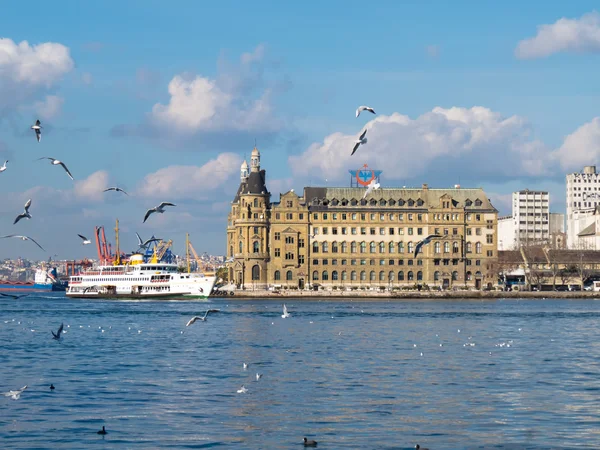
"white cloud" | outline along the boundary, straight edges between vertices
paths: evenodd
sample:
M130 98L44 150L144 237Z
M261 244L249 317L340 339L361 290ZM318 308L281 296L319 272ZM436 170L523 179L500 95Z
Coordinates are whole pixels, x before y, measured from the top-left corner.
M69 48L61 44L48 42L32 46L25 40L18 44L7 38L0 38L0 78L8 79L14 82L40 86L50 87L66 74L73 69L74 63L70 56Z
M570 170L580 170L587 165L594 165L600 158L600 118L597 117L589 122L581 126L576 130L565 138L563 144L553 152L552 157L558 161L563 169Z
M231 153L220 153L217 158L209 161L202 166L168 166L146 176L137 190L138 194L145 197L160 198L164 201L179 199L208 199L218 190L229 184L233 176L239 176L242 159L238 155Z
M549 173L548 151L544 144L531 137L530 126L524 118L518 116L504 117L500 114L483 107L462 108L454 107L447 109L438 107L414 119L398 113L387 116L378 116L366 124L368 143L359 147L355 155L350 156L354 143L360 132L355 135L346 135L338 132L325 137L322 143L314 143L301 155L289 157L289 162L295 176L339 180L347 177L347 169L359 169L366 161L372 169L385 169L384 179L405 180L431 178L434 172L438 181L453 184L460 178L476 177L486 179L525 176L539 176Z
M102 191L109 186L109 176L108 172L102 170L93 173L83 180L75 181L74 194L78 199L101 202L106 194Z
M546 24L538 26L536 36L520 41L515 50L515 56L520 59L533 59L546 57L559 52L571 51L572 52L600 52L600 15L596 11L585 14L580 19L574 19L562 18L552 24Z
M64 100L63 98L58 96L52 95L47 95L44 101L36 102L34 105L34 109L37 115L43 120L49 120L59 115L61 111Z
M512 214L512 193L507 193L503 194L494 192L487 192L488 197L493 205L499 212L500 216Z

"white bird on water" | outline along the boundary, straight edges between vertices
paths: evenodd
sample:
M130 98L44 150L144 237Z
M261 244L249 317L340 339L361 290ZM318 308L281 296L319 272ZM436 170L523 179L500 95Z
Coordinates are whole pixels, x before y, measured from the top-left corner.
M365 199L371 192L380 188L380 184L375 181L375 179L373 179L369 184L366 190L364 196L363 194L363 199Z
M161 214L165 212L164 206L176 206L175 204L168 202L162 202L159 206L149 209L146 213L143 222L144 224L148 218L152 213L157 213L155 212L161 213Z
M0 167L0 173L5 171L7 169L7 165L8 161L7 159L4 163L4 165Z
M64 163L54 158L50 157L40 157L42 158L38 158L38 160L45 159L49 159L53 165L61 165L71 179L74 180L73 176Z
M24 212L18 215L15 219L13 223L14 224L15 224L24 218L31 219L31 216L29 212L29 209L31 205L32 200L30 199L25 203L24 208Z
M258 381L263 375L259 373L256 373L256 381Z
M359 106L356 111L356 117L359 117L360 113L365 110L370 112L374 114L376 114L373 108L372 108L368 106Z
M363 133L360 135L359 139L355 141L355 145L351 154L351 156L355 153L359 146L362 145L366 144L368 140L366 137L367 130L365 129Z
M247 389L243 384L240 389L237 390L237 393L247 393L248 390Z
M8 235L4 236L0 236L0 239L5 238L18 238L24 241L30 240L35 243L38 247L44 251L43 247L32 238L27 236L19 235Z
M82 239L82 245L84 245L91 244L91 240L90 240L84 236L80 234L77 235Z
M15 400L19 399L22 392L27 389L27 384L20 389L16 390L11 390L8 392L4 393L5 396L10 397Z
M35 131L37 140L39 143L41 139L41 130L42 128L40 120L38 119L35 124L31 126L31 130L32 129Z
M284 318L286 318L290 317L290 313L289 315L286 305L284 303L283 308L283 313L281 317Z

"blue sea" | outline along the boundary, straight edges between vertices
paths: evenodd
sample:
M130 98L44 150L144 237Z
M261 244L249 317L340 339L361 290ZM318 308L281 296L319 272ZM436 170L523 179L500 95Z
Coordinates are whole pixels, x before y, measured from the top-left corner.
M0 299L0 392L28 386L18 400L0 395L0 447L8 449L110 449L205 448L286 449L303 448L302 437L316 440L320 449L413 449L417 443L430 449L535 449L600 448L600 302L591 300L526 300L398 301L394 302L285 300L291 317L282 319L282 302L269 300L210 299L206 301L141 302L68 300L60 293L45 293L16 300ZM187 320L209 308L221 310L186 328ZM51 335L63 322L65 332L58 342ZM105 425L108 435L96 434ZM237 392L244 384L247 393Z

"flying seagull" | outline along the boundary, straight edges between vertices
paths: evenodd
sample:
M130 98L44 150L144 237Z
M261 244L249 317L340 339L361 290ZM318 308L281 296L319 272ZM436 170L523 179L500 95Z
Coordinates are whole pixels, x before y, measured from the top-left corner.
M27 236L19 235L7 235L5 236L0 236L0 239L5 238L18 238L24 241L29 240L30 240L35 243L38 247L44 251L43 247L32 238Z
M220 311L219 309L210 309L205 312L204 316L200 317L201 316L196 316L191 319L187 322L186 327L191 325L197 321L197 320L206 321L206 319L209 313L221 312Z
M8 392L4 393L5 396L10 397L15 400L19 399L20 396L23 391L27 389L27 384L20 389L16 390L11 390Z
M37 140L39 143L41 139L41 130L42 128L40 120L38 119L35 124L36 125L31 126L31 130L32 129L35 131Z
M374 114L376 114L373 108L366 106L359 106L356 111L356 117L358 118L361 112L365 110L366 110Z
M82 239L82 245L84 245L91 244L91 240L88 239L84 236L80 234L77 235Z
M136 235L138 239L138 244L139 248L143 248L146 249L150 243L154 242L158 242L162 240L163 239L157 238L156 238L153 236L149 239L145 241L142 240L142 239L136 231Z
M54 339L59 340L63 331L63 325L61 322L61 325L58 330L56 334L52 331L51 330Z
M7 159L4 163L4 165L0 167L0 172L4 172L7 168L7 165L8 161Z
M281 317L284 318L286 318L290 317L290 313L289 315L286 305L284 303L283 308L283 313Z
M144 224L148 218L151 214L156 212L161 213L161 214L165 212L164 207L167 206L176 206L175 204L168 202L162 202L159 206L149 209L146 213L143 222Z
M366 190L364 196L363 194L363 199L364 199L373 191L379 189L380 185L379 183L378 183L374 180L372 180L369 184Z
M9 297L15 299L17 299L28 296L29 294L30 293L24 294L19 294L21 295L13 294L8 294L0 292L0 295L5 297Z
M415 247L414 256L416 258L422 246L426 245L430 243L432 239L440 238L443 236L435 234L432 234L417 243Z
M353 155L361 144L363 145L367 143L368 140L367 139L365 136L367 132L366 128L363 133L360 135L359 139L355 141L355 145L351 154L351 156Z
M49 159L53 165L61 165L71 179L74 180L73 176L64 163L54 158L50 157L40 157L42 158L38 158L38 160L45 159Z
M15 224L24 218L31 219L31 216L29 212L29 209L31 205L31 199L29 199L24 206L24 212L18 215L15 219L13 223L14 224Z
M118 187L110 187L106 189L102 192L113 191L118 192L122 192L127 195L128 195L128 193L122 189Z

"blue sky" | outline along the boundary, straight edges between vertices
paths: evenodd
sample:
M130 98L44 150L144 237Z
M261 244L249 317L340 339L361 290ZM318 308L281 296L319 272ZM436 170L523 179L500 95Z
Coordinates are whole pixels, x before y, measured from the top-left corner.
M9 239L0 241L0 256L44 258L51 254L61 258L96 257L93 246L81 247L77 232L92 237L95 224L111 229L118 217L122 226L121 241L126 249L134 249L135 233L174 239L176 252L182 251L187 231L197 250L224 254L226 215L239 179L239 164L257 139L273 200L290 187L347 185L347 170L367 164L383 170L383 185L482 186L503 215L507 213L511 191L525 188L550 190L554 212L565 212L565 174L597 162L600 149L597 76L600 50L600 18L592 1L566 2L378 2L376 6L350 0L318 3L147 1L55 2L38 5L33 15L29 4L13 2L4 6L0 21L0 159L9 159L9 167L0 177L7 199L1 206L0 234L27 234L47 248L46 254L30 243ZM141 224L145 210L165 200L178 206ZM353 139L366 126L370 143L349 159ZM33 161L44 155L64 160L75 177L75 182L47 161ZM32 198L32 219L11 224L27 199ZM100 193L105 186L117 184L129 191L132 197ZM374 107L378 115L355 118L354 109L363 103ZM40 116L45 127L40 144L28 128ZM43 51L35 46L51 42Z

